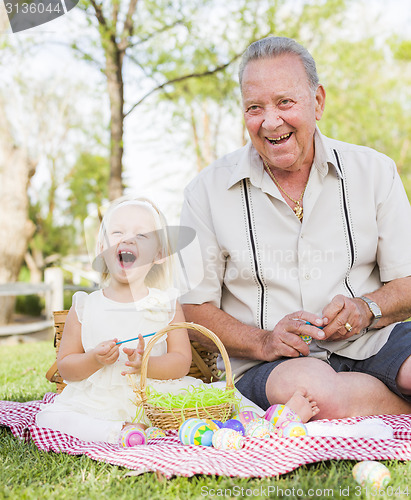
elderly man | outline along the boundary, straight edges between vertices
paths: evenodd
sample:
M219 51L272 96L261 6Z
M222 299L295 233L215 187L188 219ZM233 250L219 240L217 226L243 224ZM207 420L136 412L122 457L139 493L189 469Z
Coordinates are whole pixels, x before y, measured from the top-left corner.
M252 44L243 55L239 73L245 122L252 142L217 161L199 174L186 189L181 223L197 230L203 252L204 279L199 286L183 298L186 319L207 326L222 339L230 355L239 391L263 408L275 403L284 403L298 387L304 388L318 404L320 411L316 418L338 418L357 415L410 413L411 406L411 323L403 323L411 314L411 209L393 160L373 150L330 139L322 135L316 126L324 111L326 90L319 83L314 60L305 48L288 38L268 37Z

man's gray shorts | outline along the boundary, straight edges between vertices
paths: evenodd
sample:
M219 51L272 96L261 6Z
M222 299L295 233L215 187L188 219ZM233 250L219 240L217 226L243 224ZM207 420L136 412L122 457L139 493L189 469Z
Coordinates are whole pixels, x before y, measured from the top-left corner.
M393 392L410 403L411 401L411 396L404 396L399 390L396 383L396 378L399 370L404 361L411 355L411 322L405 322L395 326L391 333L387 342L378 353L364 360L354 360L335 354L331 355L328 362L336 372L359 372L371 375L379 379ZM248 370L235 385L240 392L263 409L267 409L270 405L265 392L267 380L272 370L281 363L291 358L281 358L272 362L264 362Z

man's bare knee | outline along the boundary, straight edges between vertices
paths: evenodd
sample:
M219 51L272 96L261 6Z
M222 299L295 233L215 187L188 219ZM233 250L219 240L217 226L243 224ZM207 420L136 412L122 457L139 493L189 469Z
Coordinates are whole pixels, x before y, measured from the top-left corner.
M399 390L405 395L411 395L411 356L409 356L401 366L398 373L396 380Z
M304 388L311 397L317 402L321 412L321 404L324 412L324 406L330 407L330 411L340 413L336 405L337 399L334 397L338 374L325 362L314 358L295 358L282 363L275 368L268 378L266 388L266 393L270 404L274 404L278 403L283 404L290 399L297 389Z

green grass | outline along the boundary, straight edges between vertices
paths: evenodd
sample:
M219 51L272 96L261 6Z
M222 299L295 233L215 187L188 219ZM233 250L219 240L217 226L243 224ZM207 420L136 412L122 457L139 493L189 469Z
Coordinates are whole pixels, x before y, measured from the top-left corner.
M354 482L351 472L355 461L331 461L305 466L278 478L262 479L243 479L200 475L189 478L178 477L167 480L151 472L138 476L128 475L129 469L93 461L85 456L72 456L39 451L32 443L26 444L15 439L7 428L0 428L0 499L56 499L60 500L95 499L186 499L209 498L275 498L308 499L312 498L365 499L373 498L368 490L362 489ZM54 350L50 341L12 346L1 346L0 383L0 400L26 401L39 399L53 387L43 376L54 360ZM378 495L374 498L410 498L411 486L407 496L406 489L411 472L411 462L384 461L392 477L390 494Z

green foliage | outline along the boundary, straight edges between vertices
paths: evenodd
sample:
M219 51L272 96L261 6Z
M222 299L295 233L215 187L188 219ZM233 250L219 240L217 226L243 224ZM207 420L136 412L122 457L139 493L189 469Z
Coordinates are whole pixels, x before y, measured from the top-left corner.
M29 210L29 216L36 226L36 231L29 244L30 251L41 251L46 256L57 254L66 255L72 248L74 229L70 224L59 224L55 219L52 212L49 212L43 217L42 203L39 201L30 205Z
M40 316L42 311L44 307L44 299L37 295L30 295L26 296L20 296L16 298L15 312L19 313L24 314L32 316Z
M411 173L411 147L409 139L411 135L411 123L409 116L411 101L411 84L410 63L392 62L385 49L377 47L374 39L364 39L354 42L339 40L314 54L321 80L327 91L326 107L324 115L319 125L323 133L337 139L357 144L366 145L384 153L394 159L411 196L409 177Z
M411 61L411 40L402 40L394 44L394 53L395 57L399 60L406 61Z
M89 213L90 206L97 208L103 204L108 198L108 183L110 172L108 158L99 155L83 152L79 156L75 164L67 176L66 181L70 192L68 197L69 205L68 213L73 217L82 221Z

